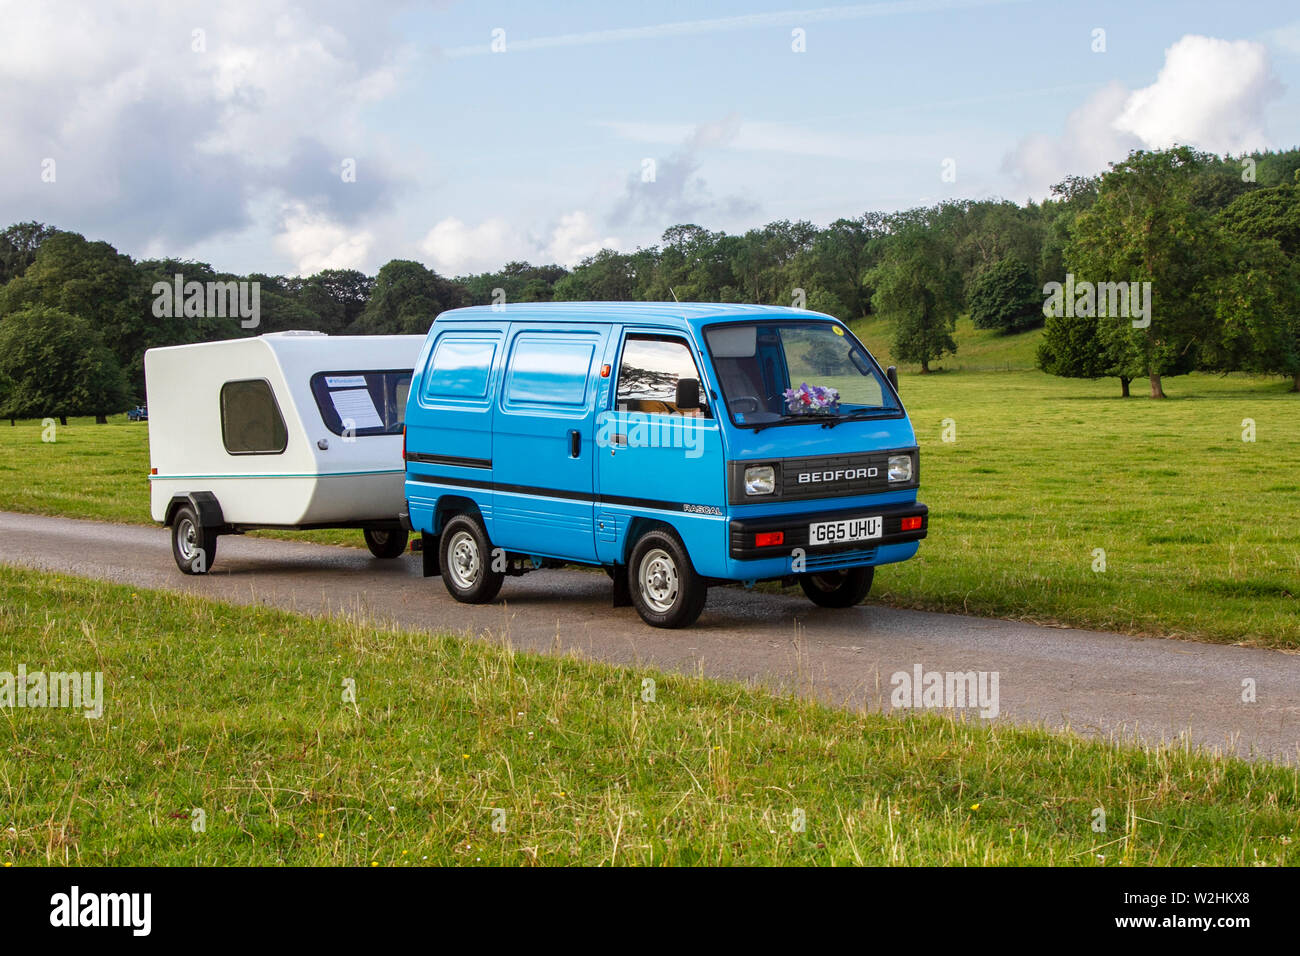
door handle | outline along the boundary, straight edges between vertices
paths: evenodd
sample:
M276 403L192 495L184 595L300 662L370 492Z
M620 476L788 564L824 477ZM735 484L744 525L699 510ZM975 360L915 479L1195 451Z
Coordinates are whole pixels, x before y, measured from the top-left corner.
M615 434L612 436L611 445L614 447L627 447L627 440L625 435L621 434Z
M580 457L581 451L581 436L579 430L568 430L569 448L569 457L575 459Z

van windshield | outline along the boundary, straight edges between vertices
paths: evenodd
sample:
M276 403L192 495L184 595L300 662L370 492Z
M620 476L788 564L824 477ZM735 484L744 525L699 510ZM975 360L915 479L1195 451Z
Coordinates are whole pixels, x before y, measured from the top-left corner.
M902 413L896 398L867 349L841 326L828 320L793 320L717 325L705 329L705 336L724 401L735 425L759 428L777 424L819 423L828 426L852 418L892 417Z
M400 434L404 423L405 408L412 374L412 369L396 370L334 371L317 373L311 377L311 389L324 423L334 434L355 437Z

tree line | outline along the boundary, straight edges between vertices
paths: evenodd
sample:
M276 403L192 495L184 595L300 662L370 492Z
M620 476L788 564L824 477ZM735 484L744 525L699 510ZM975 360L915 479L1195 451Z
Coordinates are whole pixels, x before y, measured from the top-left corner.
M219 274L207 263L175 259L134 260L105 242L30 221L0 231L0 418L94 415L101 421L144 397L142 353L149 348L305 328L336 334L423 334L443 309L502 301L671 300L797 305L852 321L878 317L891 324L894 359L927 370L958 348L953 337L957 316L968 312L977 327L1013 334L1044 325L1038 360L1044 371L1063 376L1118 379L1126 396L1131 380L1147 378L1154 397L1163 397L1163 378L1196 370L1286 375L1300 388L1300 149L1221 157L1178 146L1162 151L1136 151L1098 176L1066 178L1044 202L954 201L892 213L870 212L822 226L784 219L736 235L684 223L667 228L658 244L628 252L604 249L571 268L514 261L494 272L446 278L414 260L391 260L372 277L355 270L327 269L309 277ZM154 310L156 290L181 275L186 283L258 282L260 293L259 324L246 329L238 317ZM1146 291L1149 316L1115 315L1096 290L1103 284ZM1066 280L1071 297L1059 314L1044 315L1045 287Z

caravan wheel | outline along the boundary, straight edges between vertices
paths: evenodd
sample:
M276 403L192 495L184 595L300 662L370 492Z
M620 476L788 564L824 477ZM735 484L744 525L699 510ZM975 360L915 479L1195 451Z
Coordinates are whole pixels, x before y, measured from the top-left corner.
M186 574L206 574L215 559L217 534L203 528L193 507L186 505L179 508L174 515L171 530L171 535L174 558L179 569Z
M389 559L400 557L405 551L408 539L408 533L403 530L387 530L365 529L363 533L367 547L376 558Z

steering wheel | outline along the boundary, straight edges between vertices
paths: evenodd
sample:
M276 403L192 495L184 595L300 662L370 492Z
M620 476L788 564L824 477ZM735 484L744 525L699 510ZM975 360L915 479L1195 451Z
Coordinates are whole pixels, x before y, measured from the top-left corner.
M729 403L732 411L742 413L750 413L759 411L762 407L761 402L756 397L750 396L739 396L731 399Z

